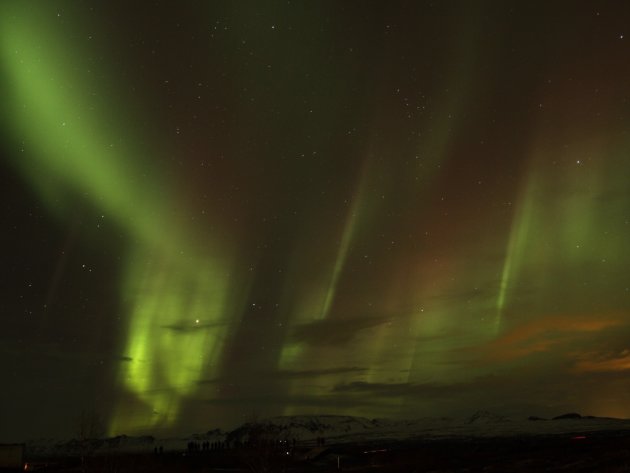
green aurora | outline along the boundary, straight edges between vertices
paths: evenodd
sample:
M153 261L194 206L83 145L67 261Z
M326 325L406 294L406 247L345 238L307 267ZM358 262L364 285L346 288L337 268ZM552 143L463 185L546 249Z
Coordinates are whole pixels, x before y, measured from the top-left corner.
M572 23L552 29L560 14L550 7L533 31L519 31L533 13L521 5L521 18L491 3L464 8L383 4L365 9L354 3L216 5L203 10L198 5L130 7L64 2L8 2L0 7L0 59L6 154L4 172L21 180L21 200L39 202L50 234L62 234L82 219L107 222L107 230L79 225L72 239L81 243L65 264L76 265L91 255L110 269L88 283L103 288L100 297L63 305L58 300L72 300L76 274L54 258L59 248L43 246L24 258L43 258L41 289L31 302L39 308L27 322L12 289L4 293L7 333L0 341L7 364L22 352L11 333L32 333L31 348L46 353L54 338L64 361L63 377L87 384L82 402L68 404L63 388L45 404L65 415L89 405L107 414L109 433L179 432L237 423L252 414L337 413L372 416L455 415L481 408L529 414L573 409L599 415L629 416L630 263L630 160L627 47L613 7L599 12L579 8ZM91 310L100 315L85 329L98 343L69 344L72 322ZM12 195L4 195L13 215L26 213ZM18 269L11 287L24 285L29 277ZM75 369L88 361L99 365L88 372Z

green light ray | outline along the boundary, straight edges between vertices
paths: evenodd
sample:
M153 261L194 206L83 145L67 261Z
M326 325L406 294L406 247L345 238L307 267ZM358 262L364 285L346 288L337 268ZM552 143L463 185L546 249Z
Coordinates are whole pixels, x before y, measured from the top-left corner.
M153 185L137 185L142 172L136 164L141 152L120 144L117 137L124 136L110 121L92 110L104 108L95 103L93 91L101 86L90 78L68 73L80 67L76 58L68 57L67 47L57 43L45 23L18 23L17 19L2 22L2 61L12 89L5 106L11 113L10 125L15 136L22 137L31 153L14 164L19 167L52 210L63 216L66 200L78 195L92 202L96 207L114 218L129 230L145 240L160 230L163 216L156 211L161 207L154 202L166 202L165 197ZM70 188L74 194L68 194Z
M478 59L480 38L479 22L472 20L480 14L477 7L470 5L470 12L461 18L466 18L466 23L461 26L460 40L455 44L452 52L453 60L453 69L448 76L445 86L438 95L440 106L435 109L441 112L433 123L421 122L420 127L432 130L431 134L422 134L418 144L418 154L421 158L418 171L423 178L416 192L416 198L420 201L429 195L430 190L425 183L432 183L441 171L441 166L448 157L451 146L462 125L462 116L476 89L482 85L475 66ZM404 357L400 367L408 370L407 382L435 379L436 373L435 367L443 363L448 354L448 346L440 345L431 351L431 360L427 359L424 345L413 340L438 335L448 329L448 325L452 319L446 309L434 306L431 311L426 310L407 312L406 321L410 338L409 356ZM448 284L433 287L433 276L430 280L426 275L429 265L423 264L420 270L420 287L411 288L412 293L406 296L412 306L427 307L427 300L448 290ZM388 345L383 344L385 351Z
M305 322L309 323L315 320L324 320L329 316L337 292L339 281L342 275L352 243L355 237L364 202L364 190L367 185L368 162L367 160L357 180L356 190L350 204L332 268L326 281L315 291L307 291L297 303L296 313L292 319L293 323ZM279 369L289 369L303 363L307 354L303 345L298 343L288 341L283 344L278 363ZM290 392L296 392L297 383L291 383ZM285 413L291 412L290 407Z
M341 239L331 274L330 282L326 291L322 309L319 318L324 319L328 317L337 290L339 281L346 263L349 250L353 241L357 228L357 222L360 215L363 202L364 189L366 185L366 172L365 167L358 181L358 187L352 200L343 230Z
M526 246L528 243L528 239L532 237L530 232L534 210L534 204L537 193L534 180L530 174L527 182L523 197L513 217L511 228L509 234L505 257L500 279L498 295L496 301L496 313L494 327L494 331L495 335L499 333L503 324L503 315L508 299L510 286L515 273L518 273L522 265Z
M161 177L146 176L141 169L155 169L141 157L148 152L126 144L125 118L109 119L99 112L106 101L109 109L126 110L124 106L114 107L106 92L100 101L93 98L104 93L104 87L87 72L80 53L63 43L60 34L49 27L47 22L27 11L13 11L5 5L0 26L1 59L10 87L5 102L5 113L9 116L13 136L29 145L28 158L14 163L37 192L50 210L63 220L70 217L71 200L78 197L117 222L131 241L122 292L123 301L128 307L128 329L124 355L131 359L120 366L119 380L145 405L132 415L119 405L110 423L111 434L169 425L175 421L183 401L195 390L198 380L208 373L208 366L219 357L228 288L229 249L218 242L205 239L197 243L194 238L195 229L176 221L174 207L177 201Z
M602 277L614 267L601 264L608 262L610 243L602 245L603 229L609 224L610 203L598 198L605 186L622 188L622 184L617 184L616 172L605 167L606 145L597 141L581 143L578 153L569 153L564 148L556 149L553 140L540 140L537 148L544 150L531 158L530 168L521 200L513 218L496 301L496 332L500 331L505 311L517 302L512 294L521 283L525 283L531 288L537 288L536 300L544 301L545 288L556 287L558 279L563 281L564 290L577 289L574 285L579 283L578 276L586 265L598 267ZM582 297L576 295L563 302L562 306L568 311L579 309L571 305ZM599 161L588 160L588 156L603 156ZM614 253L619 255L621 248L615 248ZM561 162L562 166L553 166L553 162Z
M479 39L479 23L473 20L479 15L478 7L471 4L465 6L470 10L461 18L466 18L466 24L460 26L460 39L454 46L452 53L453 59L451 63L453 68L447 76L444 86L439 88L436 94L435 101L440 105L435 107L436 116L429 121L423 120L419 125L418 156L423 159L418 161L418 171L423 177L420 183L432 182L432 178L439 173L440 166L445 159L461 124L462 115L474 94L475 88L480 86L476 65L478 59ZM422 187L418 189L424 193L427 190Z
M147 412L141 428L166 426L176 420L178 411L184 399L194 393L202 376L213 376L217 371L210 366L220 355L225 332L226 295L228 291L226 279L219 276L203 264L194 269L168 257L150 264L142 264L152 259L141 253L130 264L127 292L130 309L130 334L126 352L131 360L120 373L120 379L147 404ZM119 429L135 427L119 425Z

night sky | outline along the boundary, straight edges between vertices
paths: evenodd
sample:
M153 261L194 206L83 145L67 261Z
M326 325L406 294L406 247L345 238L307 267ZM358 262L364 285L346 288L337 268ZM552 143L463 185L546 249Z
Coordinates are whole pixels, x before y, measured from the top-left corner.
M170 435L234 426L257 416L327 413L398 418L471 415L477 408L519 417L573 412L630 418L630 11L623 2L396 1L30 2L6 0L0 4L0 44L2 281L0 287L0 440L75 436L80 412L97 412L109 433Z

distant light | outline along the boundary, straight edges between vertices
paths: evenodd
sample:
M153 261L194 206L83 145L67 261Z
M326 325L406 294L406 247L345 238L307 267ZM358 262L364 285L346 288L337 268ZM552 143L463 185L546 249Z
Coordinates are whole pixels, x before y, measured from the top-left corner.
M581 435L579 436L575 436L570 439L574 440L583 440L587 438L586 436Z
M195 321L196 324L199 324L200 322L199 318L198 320L197 318Z

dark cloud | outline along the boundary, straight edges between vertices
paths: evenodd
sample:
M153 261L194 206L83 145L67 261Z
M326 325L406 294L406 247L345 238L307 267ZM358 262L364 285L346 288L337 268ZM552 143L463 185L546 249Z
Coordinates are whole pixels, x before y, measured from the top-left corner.
M624 349L623 351L615 353L607 352L609 353L588 353L581 356L575 363L574 370L579 373L592 372L630 372L630 349Z
M333 392L338 393L347 393L383 397L429 396L430 397L442 396L448 393L451 394L455 392L458 385L422 384L406 383L373 383L361 381L349 382L351 383L338 384L333 388Z
M483 364L492 363L504 363L510 360L515 360L542 353L548 353L565 350L576 342L586 343L585 340L591 339L599 333L606 332L612 330L623 329L623 321L619 314L611 313L609 314L588 314L584 315L568 314L549 314L515 326L490 342L485 344L461 349L460 352L469 352L472 357L477 356Z
M196 323L182 323L176 324L162 325L161 327L165 329L170 330L176 333L190 333L195 331L214 328L226 325L225 323Z
M486 284L485 286L468 289L455 292L447 292L434 295L432 299L443 300L447 300L455 303L459 303L474 300L479 300L487 298L496 298L496 296L499 291L499 281L496 281L491 284Z
M243 397L235 397L233 396L202 400L202 402L215 405L234 406L252 405L259 406L288 406L317 407L326 408L326 412L331 412L339 408L349 408L356 407L358 404L362 406L371 406L382 408L384 405L382 400L365 398L358 400L350 396L332 394L326 395L279 396L267 395L262 395Z
M220 378L213 378L209 379L205 379L199 380L196 382L201 385L208 384L216 384L221 382L223 380Z
M317 378L322 377L339 374L363 373L369 370L367 368L357 367L337 367L335 368L312 369L298 370L280 370L273 372L268 372L264 374L264 378L268 380L287 379ZM226 378L211 378L211 379L198 380L198 384L215 384L229 380Z
M620 189L615 189L607 188L606 190L602 190L596 194L595 199L603 203L608 205L612 202L619 201L627 201L630 197L630 190L626 188Z
M282 370L270 375L279 378L286 378L290 379L295 378L314 378L331 375L339 374L358 373L362 373L367 371L367 368L353 367L340 367L336 368L330 368L307 370Z
M332 392L339 393L356 394L379 397L406 397L422 399L439 398L458 396L463 396L495 390L510 389L514 384L515 380L507 376L491 375L484 375L467 381L452 383L444 383L384 382L375 383L362 381L357 381L338 384L332 388Z
M384 324L392 319L388 317L367 316L369 317L337 318L330 318L306 324L299 325L293 329L293 339L298 342L302 342L311 345L335 345L348 343L358 336L361 331L376 327Z
M38 363L45 359L48 362L63 363L69 366L75 365L82 366L93 364L108 364L114 362L130 362L134 359L125 355L116 355L103 350L99 351L90 351L81 347L76 347L70 344L65 344L54 342L40 343L37 350L30 350L26 358L23 353L24 347L24 342L0 342L0 356L3 355L8 358L19 357L24 360L28 359Z
M593 365L580 366L572 373L555 370L544 374L533 368L530 372L520 371L516 374L493 375L481 376L465 382L445 383L373 383L362 381L339 384L332 388L332 394L342 399L354 399L359 403L366 399L371 399L374 404L391 402L391 398L403 398L411 408L425 404L432 406L471 406L471 408L487 408L495 412L525 415L525 405L531 414L558 415L557 409L565 409L571 405L576 410L595 394L602 396L600 391L603 386L614 387L617 402L627 403L630 399L630 383L626 368L628 361L628 353L621 353L616 358ZM617 406L610 404L610 415L615 416Z

